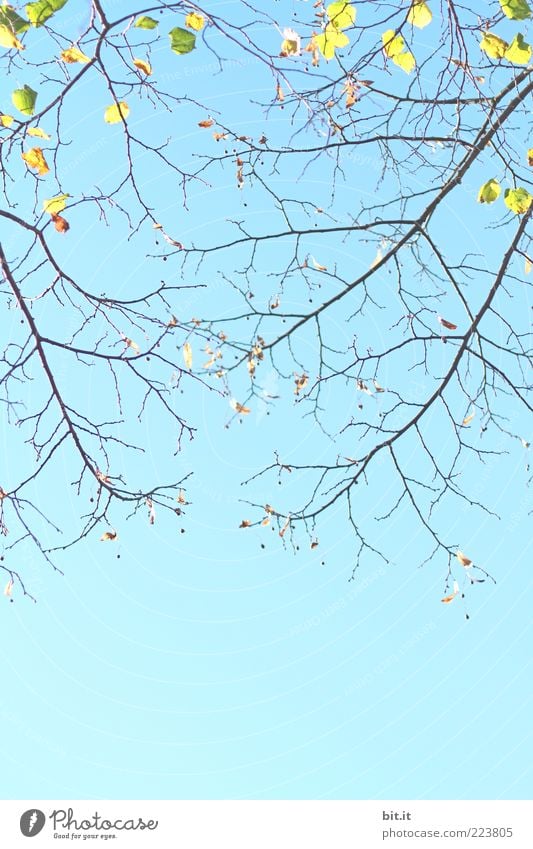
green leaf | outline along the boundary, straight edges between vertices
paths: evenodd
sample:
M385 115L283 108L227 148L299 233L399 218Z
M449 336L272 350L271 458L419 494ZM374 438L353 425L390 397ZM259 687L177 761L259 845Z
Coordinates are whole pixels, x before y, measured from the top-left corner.
M421 29L431 23L433 16L428 4L422 0L413 0L407 18L408 22L414 26Z
M532 16L531 8L525 0L500 0L500 4L505 15L512 20L524 20Z
M134 27L149 30L155 29L158 25L158 21L148 16L140 16L135 22Z
M477 199L479 203L485 203L490 204L497 200L501 193L501 188L499 183L494 177L482 185L478 193Z
M504 194L504 202L511 211L517 214L523 214L527 212L533 201L533 197L523 186L515 189L507 189Z
M26 13L32 25L36 27L42 26L43 24L66 4L69 0L37 0L37 2L30 3L26 7Z
M504 58L506 59L514 64L520 64L527 65L531 59L532 53L532 47L524 41L524 36L519 32L505 51Z
M168 33L171 40L171 47L172 51L180 55L186 54L192 51L195 47L196 41L196 37L194 33L178 27L176 27Z
M30 23L19 16L12 6L8 5L2 5L0 8L0 25L8 27L13 32L18 35L28 30L30 26Z
M337 29L345 29L354 25L356 18L356 10L350 3L345 0L340 0L340 2L334 2L328 5L327 10L327 14L332 25Z
M20 89L17 89L12 92L11 98L14 105L22 114L29 116L33 115L35 110L35 105L37 97L37 92L27 85Z
M490 58L497 59L503 58L509 45L506 41L493 33L484 31L482 40L480 43L480 49L484 51Z

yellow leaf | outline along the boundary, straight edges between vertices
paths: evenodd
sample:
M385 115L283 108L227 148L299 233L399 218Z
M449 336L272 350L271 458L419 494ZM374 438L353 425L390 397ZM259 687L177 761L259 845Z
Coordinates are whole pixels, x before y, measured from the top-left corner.
M14 120L13 116L12 116L5 114L1 114L0 117L0 124L4 127L10 127Z
M140 70L147 76L152 75L152 66L148 61L136 58L133 61L134 66Z
M89 57L84 54L81 50L73 45L69 48L62 51L60 55L61 61L71 64L72 63L81 63L85 64L91 61Z
M332 24L328 24L323 34L314 36L313 41L314 47L320 51L326 60L333 59L336 48L341 48L349 44L349 38L345 33L341 32Z
M100 541L115 541L118 537L118 533L114 530L110 531L107 531L101 536Z
M416 67L416 61L412 53L406 49L405 42L402 36L398 34L393 30L389 30L382 34L382 39L384 51L386 55L390 59L408 74Z
M13 31L7 25L3 24L0 27L0 46L10 49L24 50L24 46L16 37Z
M413 0L411 7L408 14L407 19L412 25L418 28L423 28L431 23L433 15L427 3L422 0Z
M533 168L533 148L531 148L527 151L527 155L528 165ZM6 117L8 116L3 116ZM1 122L1 117L0 120Z
M31 136L41 138L45 140L50 140L52 137L39 127L32 127L27 130L27 134Z
M205 24L205 18L201 15L197 13L191 12L186 16L185 21L185 25L189 28L196 31L200 31L204 28Z
M479 203L484 203L491 204L498 198L501 192L501 188L499 183L495 178L491 179L481 186L478 193L477 199Z
M50 214L55 214L59 213L65 209L67 199L71 196L68 194L62 194L49 199L43 200L43 210Z
M533 52L532 46L526 43L522 34L518 33L506 50L504 56L505 59L514 64L527 65L531 59Z
M190 370L192 369L193 361L193 355L192 348L189 342L186 342L183 346L183 358L187 369Z
M495 34L490 32L484 32L483 37L480 43L480 49L485 52L488 57L495 59L499 59L503 58L509 44L506 41Z
M383 49L387 57L393 59L404 51L405 47L405 41L401 35L396 35L395 31L391 29L383 33L382 36Z
M293 28L285 28L283 31L283 40L281 46L281 56L285 57L294 55L298 56L301 52L301 37Z
M467 568L471 566L472 564L472 560L467 557L464 553L458 550L456 553L456 557L463 567Z
M533 200L533 196L523 187L519 187L515 189L506 189L504 196L504 202L509 209L517 214L523 214L527 212Z
M119 103L116 103L106 109L104 115L104 120L106 123L113 124L118 123L128 117L130 110L126 102L121 100Z
M525 259L524 270L526 275L530 273L533 267L533 261L530 257L526 255Z
M37 170L39 176L43 176L49 172L49 168L41 148L35 147L21 154L23 159L27 164L29 168L33 168Z

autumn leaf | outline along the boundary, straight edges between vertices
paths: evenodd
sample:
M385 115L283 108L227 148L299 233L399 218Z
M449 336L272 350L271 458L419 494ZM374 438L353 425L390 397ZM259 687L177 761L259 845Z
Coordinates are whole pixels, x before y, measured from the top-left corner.
M436 316L440 324L444 327L449 330L456 330L458 326L454 324L449 321L448 321L440 316Z
M61 52L60 56L60 60L68 64L79 63L85 64L91 62L90 58L83 53L79 48L74 45L70 46L72 47L66 49Z
M193 361L193 355L192 348L189 342L186 342L183 346L182 350L184 362L186 367L189 371L192 369Z
M35 110L35 105L37 97L37 92L33 90L30 86L24 84L23 88L17 89L12 92L11 98L14 106L23 114L29 116L33 115Z
M319 541L317 540L315 540L311 542L311 550L315 550L319 545Z
M152 67L150 63L146 60L134 58L133 62L134 66L144 73L147 77L152 74Z
M118 533L114 530L110 530L112 531L108 531L104 532L100 539L100 541L115 541L118 537Z
M283 39L280 50L281 57L295 56L299 56L301 52L301 38L295 30L291 28L285 28L282 33Z
M283 526L279 532L279 535L282 539L290 525L290 513L287 517L285 522Z
M5 114L0 114L0 125L6 128L10 127L14 120L13 116L12 116Z
M179 27L176 27L168 33L171 40L171 50L179 55L189 54L195 47L196 41L196 37L193 33Z
M24 46L9 27L4 24L0 24L0 46L10 49L25 50Z
M533 168L533 148L529 148L527 152L527 157L528 165Z
M456 553L456 557L463 567L467 568L471 566L473 561L469 558L462 552L458 550Z
M505 15L512 20L524 20L532 16L531 8L525 0L500 0L500 4Z
M491 204L501 195L501 188L499 183L494 177L482 185L478 193L477 199L479 203L484 203Z
M524 268L525 274L528 275L531 271L533 267L533 261L530 257L526 255L525 259Z
M379 384L376 379L373 379L373 383L376 391L378 393L382 393L386 391L386 389L379 385Z
M45 132L42 128L38 127L33 127L27 129L27 134L33 137L37 137L46 140L50 140L51 136Z
M37 0L37 2L33 2L26 5L25 9L29 19L33 26L38 27L44 25L49 18L66 5L67 0Z
M148 516L150 525L154 525L156 518L156 511L151 498L146 498L146 505L148 508Z
M61 233L66 233L70 228L70 226L66 219L59 215L52 212L51 217L54 224L55 230Z
M533 197L523 186L515 189L507 189L504 194L504 201L507 207L513 212L517 214L523 214L527 212L533 200Z
M201 31L205 25L205 19L202 15L192 12L187 15L185 19L185 23L186 27L196 31Z
M468 426L472 421L475 417L475 410L470 414L468 415L463 419L462 424L464 426Z
M354 25L356 18L356 9L346 0L339 0L339 2L330 3L327 7L326 11L331 24L338 29L345 29Z
M241 404L234 399L232 399L230 403L231 407L235 410L236 413L246 415L252 411L247 407Z
M452 603L456 596L456 592L452 594L447 596L441 599L441 602L444 603Z
M312 255L311 258L314 268L319 271L327 271L327 266L320 264Z
M214 119L210 117L210 118L202 120L203 121L198 122L198 126L202 128L208 128L214 125L215 124L215 120Z
M227 133L221 132L214 132L213 134L213 138L214 138L216 142L227 139Z
M36 169L39 176L43 176L49 172L49 168L41 148L35 147L21 154L23 159L27 164L28 167Z
M13 595L12 594L14 584L13 579L10 579L6 585L3 592L4 592L4 596L5 596L9 598Z
M301 391L305 388L308 382L308 376L306 373L300 374L302 375L295 374L295 387L294 394L299 395Z
M280 84L278 82L276 89L276 99L281 102L285 101L284 100L284 93L282 88Z
M372 395L372 393L368 386L365 384L363 380L359 379L357 379L356 384L357 389L360 391L364 392L365 394Z
M104 120L106 123L113 124L118 123L127 118L130 112L128 104L123 100L108 107L104 113Z
M533 52L533 50L530 44L526 43L522 34L518 33L505 51L504 58L514 64L527 65L531 59Z
M425 27L431 23L433 16L428 4L422 0L413 0L407 18L408 22L414 26L421 29Z
M390 59L409 75L416 66L416 61L412 53L406 49L405 41L401 35L397 34L391 29L382 34L382 41L385 54Z
M344 47L349 44L349 37L344 33L339 31L333 24L329 24L322 34L314 36L314 44L327 61L334 57L336 49Z
M68 194L62 194L43 201L43 210L50 214L55 214L59 213L65 209L67 199L71 196Z
M155 29L158 25L158 21L148 16L140 16L135 22L134 27L149 30Z
M239 526L239 528L246 528L251 526L252 522L250 520L244 519L246 520L242 520Z
M503 58L509 45L505 40L493 33L488 31L483 33L482 39L480 43L480 49L485 52L488 57L495 59L499 59Z

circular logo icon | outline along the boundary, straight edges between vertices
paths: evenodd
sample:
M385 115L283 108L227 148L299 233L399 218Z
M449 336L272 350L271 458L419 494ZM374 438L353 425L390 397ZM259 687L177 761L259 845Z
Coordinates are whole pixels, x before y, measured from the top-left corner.
M46 821L45 813L37 809L30 809L23 813L20 819L20 829L23 835L27 837L33 837L40 833L44 826Z

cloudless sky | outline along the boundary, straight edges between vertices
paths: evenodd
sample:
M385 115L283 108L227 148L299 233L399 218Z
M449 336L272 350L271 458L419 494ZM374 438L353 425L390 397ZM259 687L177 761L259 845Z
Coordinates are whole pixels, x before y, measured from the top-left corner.
M441 605L446 564L437 560L419 569L427 551L411 515L402 510L375 528L391 557L389 565L370 557L352 577L356 543L339 506L322 520L316 551L302 534L295 552L271 528L238 529L249 513L241 483L271 461L277 447L287 461L331 457L332 443L294 405L290 379L286 384L272 371L262 377L269 392L283 396L271 409L255 405L251 415L226 427L232 415L227 400L189 384L172 401L197 429L197 436L174 458L175 432L170 422L156 414L124 426L146 449L136 468L157 482L176 480L193 469L183 518L160 516L152 527L143 513L126 523L117 515L118 541L101 544L98 532L55 559L65 575L53 572L27 544L19 547L16 564L38 601L35 605L18 595L0 606L0 713L3 736L3 765L0 787L3 798L473 798L528 798L531 791L531 556L529 540L526 452L514 443L507 454L464 469L464 476L501 516L499 520L457 505L445 515L447 533L498 580L478 585L462 604ZM174 265L145 257L156 250L150 226L131 244L118 213L108 229L84 207L70 215L71 230L57 246L63 261L96 291L140 292L147 281L178 280ZM244 132L283 132L283 117L246 113L249 96L268 101L272 84L257 65L232 63L221 76L203 47L182 58L168 52L165 24L152 64L176 95L188 94L240 122ZM192 189L189 213L183 209L176 180L139 154L143 186L157 198L162 221L176 239L204 241L225 233L227 216L270 216L266 202L236 191L232 172L223 173L217 186ZM86 77L82 99L67 104L64 119L76 143L64 154L64 188L75 196L112 182L123 165L119 127L108 127L100 119L107 95ZM159 132L172 134L172 151L183 148L184 168L207 142L197 126L206 110L186 105L167 116L139 103L135 114L132 97L132 126L155 141ZM36 503L51 505L68 531L89 505L64 494L76 474L66 453L47 488L36 488ZM467 191L441 225L457 233L457 251L465 254L474 238L490 263L493 237L482 232L483 218ZM227 290L220 284L216 259L198 272L198 282L212 281L209 290L180 295L176 307L187 319L207 308L223 317L229 310ZM62 384L97 416L108 401L95 376L81 381L69 366L59 365ZM389 508L395 485L384 466L375 477L373 504L363 498L357 503L360 523ZM9 429L2 427L2 483L28 462L20 440L14 452ZM301 481L265 481L258 499L271 503L301 489ZM376 246L361 247L362 255L332 244L344 262L367 268ZM342 200L371 190L361 166L340 194ZM333 411L343 416L355 401L338 387L327 397ZM276 3L281 26L306 4ZM317 204L328 197L329 185L310 171L307 186L316 179ZM58 335L66 318L50 313L41 317ZM19 317L15 310L3 323L4 334L15 333ZM239 3L213 4L228 17L238 13ZM433 415L434 434L438 439L443 424ZM9 249L15 252L17 235L9 231ZM1 82L0 108L10 92ZM341 335L347 333L339 316L333 316ZM70 3L82 16L88 4ZM279 186L291 187L290 175L284 174ZM525 309L522 293L515 309Z

